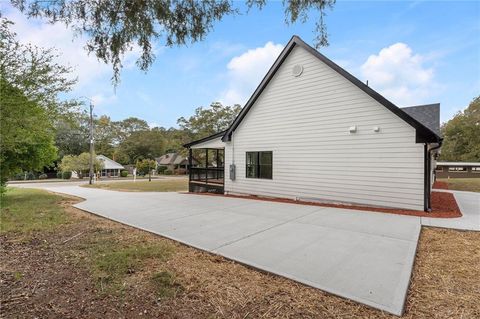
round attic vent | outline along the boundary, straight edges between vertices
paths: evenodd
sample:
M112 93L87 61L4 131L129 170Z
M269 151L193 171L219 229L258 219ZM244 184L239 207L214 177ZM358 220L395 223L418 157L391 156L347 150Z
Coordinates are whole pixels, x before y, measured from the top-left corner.
M303 72L303 66L298 64L294 66L292 70L292 75L296 77L300 76Z

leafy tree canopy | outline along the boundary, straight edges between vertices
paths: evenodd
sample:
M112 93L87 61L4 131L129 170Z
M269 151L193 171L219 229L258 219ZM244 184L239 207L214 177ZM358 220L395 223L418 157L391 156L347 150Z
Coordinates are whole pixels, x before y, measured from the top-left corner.
M46 17L52 23L61 22L69 26L78 33L86 34L89 38L86 49L105 62L112 64L114 72L114 82L118 83L122 56L136 45L141 48L142 53L137 62L138 67L143 70L147 70L154 60L154 41L160 41L167 46L183 45L200 41L213 29L214 23L229 15L237 15L243 13L229 0L142 0L138 1L128 0L104 1L88 0L53 1L35 0L11 0L12 4L31 17ZM327 9L333 8L336 0L283 0L286 23L305 22L308 18L310 13L317 12L316 35L315 43L316 47L328 45L326 25L324 20ZM253 8L261 9L268 4L266 0L245 0L246 6L249 10Z
M149 174L155 167L155 160L151 159L141 159L143 160L139 160L136 162L136 166L138 174L143 175Z
M190 138L195 139L205 137L227 129L241 110L241 106L237 104L233 106L224 106L218 102L214 102L208 108L200 107L196 109L194 114L186 120L183 116L176 121L180 127L180 128L190 133Z
M459 112L449 121L442 125L442 133L444 138L444 142L441 151L440 160L445 161L469 161L480 162L480 95L474 99L464 111Z
M21 91L27 99L43 107L49 114L52 119L71 110L75 106L80 104L73 100L69 100L63 101L59 100L58 95L69 91L72 89L77 80L71 76L71 68L61 65L55 62L58 56L54 50L50 48L46 49L28 44L23 44L17 41L16 34L8 28L14 23L6 19L2 18L0 21L0 73L3 79Z
M163 155L165 150L164 138L162 134L159 130L151 130L147 131L138 131L134 132L119 146L116 159L121 160L124 164L134 163L138 160L143 159L151 159ZM124 160L128 159L128 161Z
M57 157L57 150L55 146L55 129L54 122L69 112L76 103L71 101L63 102L58 98L59 94L69 91L75 82L69 75L70 69L58 64L54 61L56 57L52 50L29 45L24 45L17 41L15 33L10 31L9 26L13 23L5 19L0 19L0 127L1 132L0 159L0 168L1 172L0 185L2 187L8 177L19 171L39 171L52 164Z
M48 115L44 108L27 98L20 89L15 87L0 76L0 95L1 99L0 106L0 133L1 137L0 142L0 188L4 185L8 177L18 172L25 171L38 171L51 164L57 158L57 150L54 144L54 133L52 125Z
M88 116L85 112L77 113L72 112L68 117L63 117L55 122L55 143L58 149L58 156L61 158L66 155L78 155L89 150L89 129Z
M85 152L76 156L74 155L67 155L63 157L59 166L60 170L63 172L70 172L74 171L82 175L83 172L89 171L90 166L90 153ZM94 161L94 171L96 172L103 169L104 165L103 161L97 159L95 154L93 155Z

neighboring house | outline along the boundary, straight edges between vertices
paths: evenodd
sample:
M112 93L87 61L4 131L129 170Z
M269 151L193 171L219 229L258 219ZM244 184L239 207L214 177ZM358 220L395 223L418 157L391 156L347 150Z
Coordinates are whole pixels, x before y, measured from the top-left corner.
M155 159L158 167L162 166L167 167L167 170L169 170L173 172L179 172L183 170L186 172L188 167L188 158L180 155L176 153L168 153L164 155Z
M120 175L121 170L125 169L122 165L103 155L97 155L96 158L101 161L103 162L104 166L100 173L101 177L119 177Z
M430 195L433 178L433 163L442 141L439 131L439 104L426 105L401 109L298 38L293 36L238 116L226 131L186 144L191 158L202 159L197 167L190 170L189 191L205 191L232 194L249 194L309 201L325 201L428 211L430 207ZM211 157L224 157L225 165L212 165Z
M437 178L480 178L480 162L436 162L436 169L435 174Z

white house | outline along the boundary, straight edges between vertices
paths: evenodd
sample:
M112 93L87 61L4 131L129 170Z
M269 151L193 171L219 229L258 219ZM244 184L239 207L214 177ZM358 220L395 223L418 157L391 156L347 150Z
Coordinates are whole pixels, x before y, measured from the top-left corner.
M124 169L124 166L103 155L98 155L96 156L97 160L98 160L102 161L104 165L102 171L101 169L100 175L103 177L118 177L120 176L120 172Z
M401 109L298 38L293 36L231 126L225 131L185 145L189 149L190 157L199 162L200 166L190 170L190 191L205 191L232 194L249 194L298 200L335 202L429 211L432 179L432 162L442 142L439 130L439 104L424 105Z

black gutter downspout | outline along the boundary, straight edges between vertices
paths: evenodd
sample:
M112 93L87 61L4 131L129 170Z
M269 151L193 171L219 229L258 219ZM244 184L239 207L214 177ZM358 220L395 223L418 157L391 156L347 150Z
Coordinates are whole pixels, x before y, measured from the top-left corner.
M429 150L428 149L428 143L425 143L424 150L425 169L424 194L424 211L429 212L431 211L431 174L432 170L431 169L431 165L432 151L439 149L442 145L443 140L439 140L438 145Z
M424 211L427 212L429 211L430 203L429 204L430 198L429 177L429 170L428 168L429 158L428 143L425 143L424 146Z

